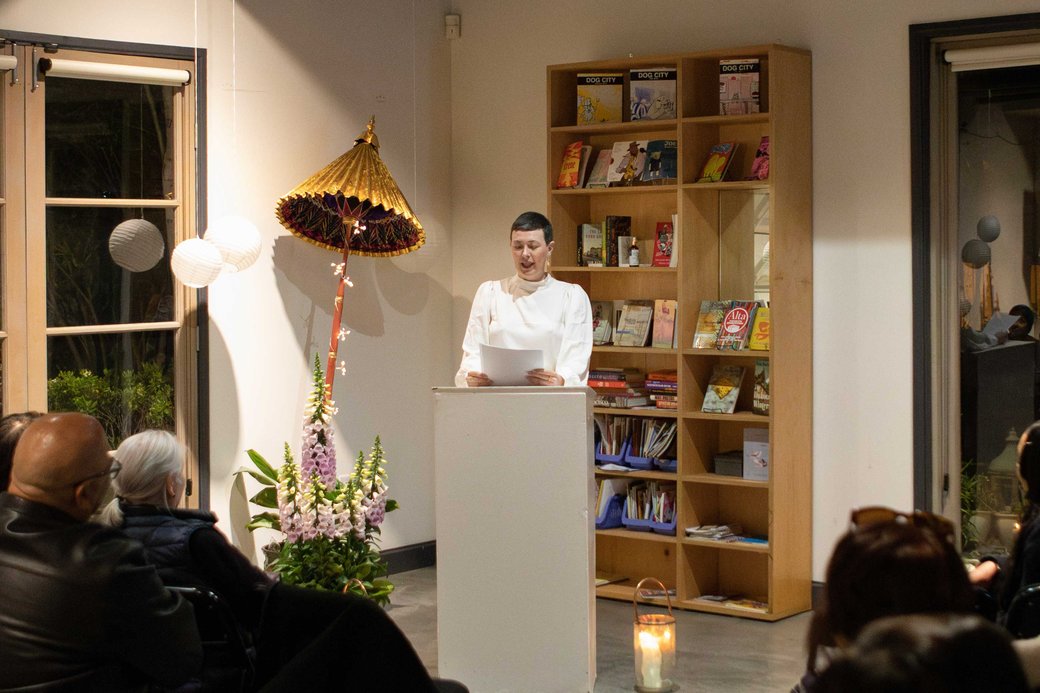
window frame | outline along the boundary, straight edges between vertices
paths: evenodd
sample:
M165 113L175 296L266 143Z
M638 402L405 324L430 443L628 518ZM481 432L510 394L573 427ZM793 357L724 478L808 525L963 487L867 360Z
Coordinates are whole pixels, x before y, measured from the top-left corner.
M175 118L190 119L189 128L178 128L175 161L175 187L179 220L173 233L178 240L196 235L194 230L206 228L206 115L206 49L95 40L3 31L3 53L19 53L16 87L11 73L0 72L3 79L4 134L2 223L4 231L3 266L5 286L24 286L19 292L3 291L4 338L4 374L25 373L23 378L4 377L4 407L9 411L47 408L45 357L49 331L46 325L46 274L28 271L34 262L43 267L45 246L42 234L29 234L26 229L45 228L45 217L50 201L45 195L43 161L34 160L33 142L43 145L43 97L32 103L31 83L37 58L50 57L54 51L76 51L74 58L153 65L172 60L190 64L192 80L175 99L179 101ZM174 280L176 312L174 391L176 432L188 448L188 473L192 489L188 506L209 508L208 381L208 332L207 289L191 289ZM45 78L40 78L40 88L45 89ZM163 261L168 263L170 247ZM11 135L19 130L24 136ZM195 352L193 368L191 350Z

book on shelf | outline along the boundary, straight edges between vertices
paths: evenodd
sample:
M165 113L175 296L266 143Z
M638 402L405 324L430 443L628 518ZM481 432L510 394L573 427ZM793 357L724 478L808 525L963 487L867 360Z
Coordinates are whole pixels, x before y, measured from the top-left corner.
M610 584L625 582L629 577L622 575L597 571L595 575L595 586L599 587Z
M764 601L747 598L731 598L723 601L722 605L730 608L763 613L768 611L768 603Z
M604 267L604 245L603 230L600 225L586 223L580 225L579 234L581 253L581 265L591 267Z
M692 347L696 349L710 349L715 348L723 318L731 305L731 301L704 300L701 303L693 340Z
M583 145L581 149L580 162L577 177L577 184L573 187L580 188L584 187L587 173L589 169L588 165L593 147L590 145Z
M651 403L649 398L645 393L639 394L613 394L606 391L598 390L594 397L593 407L625 409L649 406Z
M678 392L677 371L673 369L651 371L647 373L644 387L649 394L649 398L656 408L674 410L678 408Z
M754 301L733 301L724 315L719 328L718 337L716 341L716 348L720 350L740 350L746 347L754 316L758 303Z
M613 143L612 158L607 177L608 183L615 185L627 185L640 180L645 165L647 140L626 140Z
M612 150L608 148L600 150L597 154L588 176L588 179L585 185L586 188L604 188L608 187L607 175L612 157Z
M674 228L671 221L666 222L657 222L655 234L651 266L656 267L671 267L673 248Z
M744 366L740 366L724 364L715 364L705 393L702 405L702 412L711 413L730 414L734 413L743 378L746 370Z
M603 223L603 235L605 247L605 267L620 267L620 257L618 243L618 239L625 236L631 236L632 221L630 216L624 215L607 215ZM624 265L628 265L626 256Z
M743 479L750 480L769 481L769 428L744 428L743 437Z
M634 420L631 425L630 448L632 454L639 457L660 458L670 458L674 456L677 427L676 421L664 419L651 418Z
M612 338L612 342L614 345L618 345L619 333L619 329L621 313L627 301L622 299L616 299L612 301L614 308L614 330Z
M740 115L760 112L760 82L761 66L758 58L747 58L743 59L720 59L719 78L719 115Z
M676 588L668 588L664 590L657 588L641 588L638 592L638 598L643 599L663 599L667 597L665 596L674 598L676 595Z
M675 329L677 308L677 300L669 299L656 299L654 303L653 324L651 346L655 348L672 348L674 344Z
M731 163L737 146L736 142L720 142L712 147L702 167L700 175L697 180L698 183L714 183L723 181Z
M556 188L561 189L576 188L579 184L579 170L581 163L583 140L578 140L565 147L562 160L560 171L557 177Z
M768 179L769 170L770 148L770 140L768 135L763 135L755 154L750 173L747 180L764 180Z
M591 301L592 312L593 342L594 345L606 345L611 343L613 335L613 303L610 301Z
M742 525L735 523L727 524L710 524L693 526L685 528L685 533L687 537L695 538L710 541L716 541L725 542L739 536L743 530Z
M672 213L672 227L673 232L672 243L672 249L668 266L673 268L677 267L679 250L680 237L677 213Z
M756 359L754 380L753 399L752 411L757 414L768 415L770 408L770 362L766 359Z
M630 116L632 121L670 119L676 118L676 83L677 69L673 67L649 68L631 69L629 74L630 96Z
M609 479L601 479L599 485L596 504L596 513L597 517L602 516L609 502L616 495L626 496L629 482L625 479L611 478Z
M615 346L641 347L646 345L650 332L650 327L653 315L653 303L648 301L628 301L623 306L619 320L614 342Z
M617 416L609 414L593 414L593 420L600 438L596 448L598 453L615 456L621 454L623 445L629 439L631 423L634 417L626 416Z
M748 341L748 348L752 350L766 351L770 349L770 310L768 306L759 306L755 311L753 322Z
M646 147L646 159L641 179L643 182L668 181L677 180L677 140L649 140Z
M590 370L589 376L589 380L616 381L633 384L641 384L645 381L645 376L643 372L636 368L630 367L621 368L615 367L595 367Z
M675 500L676 486L675 482L670 482L651 480L633 483L629 485L627 492L626 506L628 519L648 520L659 523L672 523L675 518Z
M598 123L622 122L624 79L624 72L606 71L604 72L590 72L577 74L576 86L577 90L577 125L588 125Z

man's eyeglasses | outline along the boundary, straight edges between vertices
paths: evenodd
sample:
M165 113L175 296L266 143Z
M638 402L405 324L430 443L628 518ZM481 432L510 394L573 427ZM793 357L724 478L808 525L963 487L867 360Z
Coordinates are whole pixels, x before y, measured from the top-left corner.
M121 464L118 460L114 460L109 468L102 472L88 476L73 484L74 486L78 486L91 480L107 476L113 481L118 475L122 468Z
M911 513L902 512L883 506L870 506L854 510L850 513L850 522L853 529L892 522L909 524L921 528L927 528L940 537L953 542L956 537L956 530L954 524L945 517L928 512L915 510Z

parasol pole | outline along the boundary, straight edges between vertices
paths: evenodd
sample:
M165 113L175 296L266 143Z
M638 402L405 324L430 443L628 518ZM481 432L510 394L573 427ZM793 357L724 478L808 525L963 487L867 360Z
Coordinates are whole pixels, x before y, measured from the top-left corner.
M349 254L351 235L356 220L346 216L343 220L345 239L341 266L335 272L339 276L337 292L335 300L325 379L327 396L331 399L340 339L340 334L342 319L342 313L345 289L348 279L346 272Z

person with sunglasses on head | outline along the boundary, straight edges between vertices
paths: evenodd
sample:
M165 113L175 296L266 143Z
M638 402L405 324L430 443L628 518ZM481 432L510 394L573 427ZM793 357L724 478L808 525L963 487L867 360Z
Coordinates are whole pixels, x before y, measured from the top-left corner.
M846 648L866 625L879 618L917 613L972 612L974 594L956 547L954 525L944 518L925 512L904 513L877 505L852 511L849 530L838 540L828 564L823 595L813 614L807 639L808 653L806 674L793 690L813 692L818 675L826 666L832 654Z
M181 684L202 666L202 649L191 605L164 587L154 567L147 562L142 546L116 530L89 522L121 468L111 457L103 429L94 417L76 413L47 414L27 425L14 451L9 489L0 496L0 689L64 691L138 691L154 683L171 687Z

